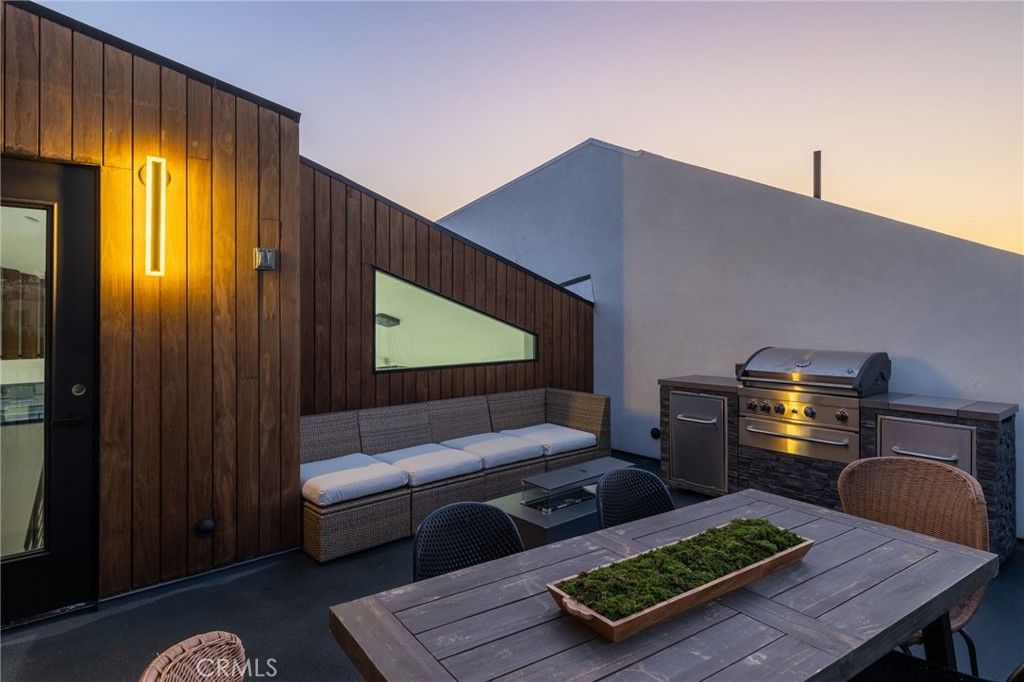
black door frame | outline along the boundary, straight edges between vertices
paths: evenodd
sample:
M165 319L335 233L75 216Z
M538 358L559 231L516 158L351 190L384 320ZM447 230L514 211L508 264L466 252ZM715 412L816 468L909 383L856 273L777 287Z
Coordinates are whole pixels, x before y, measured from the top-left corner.
M98 272L99 201L97 168L26 160L4 156L0 161L3 177L2 204L32 207L50 207L52 221L48 227L48 281L46 287L46 385L44 417L45 548L3 559L0 563L1 626L5 628L78 609L95 607L98 596ZM85 392L77 395L71 391L74 384L85 385Z

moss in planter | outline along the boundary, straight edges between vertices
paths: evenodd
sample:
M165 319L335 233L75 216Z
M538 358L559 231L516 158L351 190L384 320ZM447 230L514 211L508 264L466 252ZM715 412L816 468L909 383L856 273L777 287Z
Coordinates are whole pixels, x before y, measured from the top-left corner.
M614 564L582 573L557 585L575 600L614 622L769 557L802 542L802 538L763 519L736 519L721 527L710 529L698 535Z

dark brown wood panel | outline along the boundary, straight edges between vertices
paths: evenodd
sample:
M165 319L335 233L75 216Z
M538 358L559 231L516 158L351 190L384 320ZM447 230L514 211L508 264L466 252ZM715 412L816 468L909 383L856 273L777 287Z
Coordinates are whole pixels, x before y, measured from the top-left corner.
M84 163L101 163L103 146L103 45L98 41L75 31L73 39L72 98L72 152L74 161Z
M279 457L281 513L280 522L281 548L297 547L301 540L299 465L299 419L301 412L301 357L301 345L295 335L301 333L300 302L301 274L299 129L298 122L280 116L280 240L281 258L280 262L281 332L281 387L279 412L281 437ZM285 342L291 336L292 342Z
M72 156L72 30L43 19L40 23L40 54L41 58L39 78L40 88L40 155L50 159L70 160ZM159 98L159 82L157 72L156 91Z
M5 4L4 37L4 151L28 155L37 155L39 150L39 73L40 69L39 18L24 10Z
M236 111L235 98L226 93L214 90L212 99L211 150L213 193L212 213L213 227L212 259L213 267L213 386L213 450L212 455L213 513L217 526L213 539L213 565L220 566L234 562L237 556L236 507L237 489L237 438L236 288L235 271L237 261L235 211L236 200L235 153Z
M104 46L103 166L131 169L132 155L132 55L124 51L109 45Z
M133 293L133 343L132 430L133 436L132 483L132 582L134 586L151 584L160 581L160 508L152 502L160 497L161 424L160 305L160 277L135 277ZM145 167L147 156L160 156L160 66L139 58L133 58L133 168ZM133 272L145 272L146 193L148 189L138 172L132 174L134 202L133 219Z
M211 141L212 103L211 88L205 84L188 80L188 114L187 118L188 146L187 269L188 375L188 528L193 530L202 519L213 518L213 461L212 446L213 436L212 283L212 173L209 151ZM189 531L188 556L188 573L202 572L212 567L212 539Z
M315 320L315 291L316 287L315 266L315 204L314 170L308 166L302 165L299 170L300 174L300 191L299 248L300 270L315 275L303 277L300 284L300 319ZM300 339L301 365L301 378L300 383L301 397L300 404L303 413L313 413L315 409L316 374L315 369L315 331L311 328Z
M100 593L104 597L299 544L298 417L301 411L301 319L315 316L316 291L301 281L303 249L297 121L209 81L191 80L172 66L159 66L124 43L114 45L54 18L40 19L35 6L1 5L2 64L0 135L5 154L100 165L99 551ZM166 188L166 267L162 278L144 275L146 186L139 172L149 155L165 157L170 180ZM257 246L281 249L279 271L258 273L252 269L252 249ZM194 531L196 521L208 518L216 522L213 537L201 538ZM19 279L18 291L35 289ZM316 269L312 251L304 259Z
M259 393L260 359L259 353L260 313L259 272L252 270L252 249L259 244L259 115L257 105L241 100L236 100L236 174L235 179L236 209L236 347L237 475L236 526L237 558L242 561L260 554L260 436Z
M556 385L582 389L586 375L587 318L591 305L519 268L441 230L380 197L364 191L318 168L306 165L313 173L304 175L303 219L312 222L313 266L303 269L305 291L313 291L312 319L302 318L304 334L315 337L312 360L315 400L302 402L304 413L325 412ZM374 267L401 277L538 335L538 362L512 363L375 373L373 306ZM558 300L557 319L553 305Z
M329 177L316 173L313 180L314 188L314 270L314 300L313 323L314 351L313 363L314 369L314 413L325 412L331 410L331 331L332 251L331 228L331 181ZM303 318L305 324L311 318Z
M124 402L124 397L132 393L132 173L126 169L105 168L100 171L100 207L104 225L100 232L100 343L102 349L99 366L100 397L99 438L100 477L99 482L99 549L100 553L99 586L101 596L131 589L132 536L131 505L132 469L132 417Z
M260 402L259 415L260 431L259 454L260 553L277 552L281 547L281 504L280 457L281 435L280 415L281 367L281 314L280 305L281 281L277 272L267 272L260 275L259 390ZM280 249L280 116L271 110L259 108L259 248Z
M172 180L167 187L167 215L165 276L161 279L161 342L160 349L161 367L168 370L161 375L161 461L160 465L161 563L161 580L183 577L187 572L188 518L188 461L187 440L184 436L188 424L187 321L187 226L187 78L173 70L161 68L161 153L167 162L168 173Z
M331 397L331 411L345 410L347 405L346 362L346 329L347 289L346 226L347 218L345 185L338 181L331 179L331 232L330 237L331 261L331 287L327 295L330 302L330 329L331 379L330 383Z

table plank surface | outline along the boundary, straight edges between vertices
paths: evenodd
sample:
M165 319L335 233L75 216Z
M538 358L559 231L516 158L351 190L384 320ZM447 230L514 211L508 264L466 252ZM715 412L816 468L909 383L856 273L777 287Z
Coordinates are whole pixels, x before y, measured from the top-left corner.
M748 490L547 546L333 607L330 616L332 633L363 676L370 679L477 682L548 679L577 680L677 679L682 680L843 680L862 669L909 636L939 618L954 604L995 577L999 559L991 554L766 493ZM678 540L736 518L764 517L816 542L802 561L615 644L561 612L547 593L545 584L590 568Z

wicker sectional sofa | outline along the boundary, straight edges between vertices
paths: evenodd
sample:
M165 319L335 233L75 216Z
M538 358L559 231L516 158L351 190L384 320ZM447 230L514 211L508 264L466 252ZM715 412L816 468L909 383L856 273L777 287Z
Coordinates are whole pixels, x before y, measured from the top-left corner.
M301 418L300 476L303 486L303 549L319 563L414 534L421 520L433 510L454 501L484 501L519 491L523 477L583 462L610 454L610 404L607 396L547 388L307 416Z

